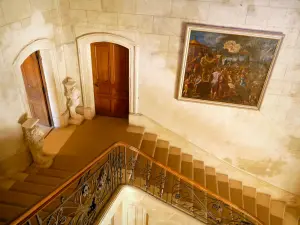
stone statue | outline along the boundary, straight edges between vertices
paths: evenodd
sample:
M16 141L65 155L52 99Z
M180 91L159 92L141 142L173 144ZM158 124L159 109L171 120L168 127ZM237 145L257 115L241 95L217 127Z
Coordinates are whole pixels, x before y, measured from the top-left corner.
M39 120L30 118L25 121L22 125L24 136L25 142L27 143L33 158L34 163L39 167L45 168L49 168L52 164L54 159L50 156L46 155L43 153L44 139L44 134L37 124Z
M76 87L76 81L72 78L68 77L64 83L65 89L65 95L67 98L67 104L69 111L70 115L69 124L71 124L80 125L84 119L84 117L76 112L76 107L78 107L80 103L80 92Z

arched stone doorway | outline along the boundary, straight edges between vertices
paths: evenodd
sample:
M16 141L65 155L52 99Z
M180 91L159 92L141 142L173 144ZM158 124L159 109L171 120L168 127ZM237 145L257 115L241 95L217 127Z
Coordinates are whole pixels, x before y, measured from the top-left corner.
M87 34L77 38L78 51L80 68L81 84L82 89L83 105L85 109L90 112L88 117L85 113L85 118L89 119L95 116L96 112L95 107L94 91L93 76L93 72L91 52L91 44L95 43L106 42L116 44L124 47L128 49L129 53L129 113L134 114L138 113L138 76L137 63L138 47L135 43L128 39L117 35L104 33L95 33L91 34Z
M129 53L128 49L122 46L112 43L104 42L91 43L91 47L93 78L94 90L95 110L97 115L107 116L111 117L128 118L129 114Z
M13 63L13 67L16 80L18 84L19 94L25 112L31 117L32 115L29 105L26 91L24 83L22 69L22 65L27 58L35 52L39 52L41 56L43 63L43 68L44 72L45 82L47 86L47 93L49 100L49 106L54 127L61 127L67 125L67 118L63 117L64 108L63 95L64 91L61 80L58 74L57 67L55 46L53 42L47 39L40 39L42 40L37 40L29 44L22 49L16 57Z

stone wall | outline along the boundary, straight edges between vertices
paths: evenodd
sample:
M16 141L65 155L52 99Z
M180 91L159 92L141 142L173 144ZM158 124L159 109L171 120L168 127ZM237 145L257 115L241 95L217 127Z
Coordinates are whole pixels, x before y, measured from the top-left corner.
M139 93L139 112L154 120L163 126L191 141L208 152L277 186L294 193L300 194L300 169L298 165L300 161L300 116L300 76L299 72L300 38L299 34L300 20L300 2L296 0L230 0L226 1L176 0L94 0L89 2L81 0L60 1L64 8L63 27L64 45L67 68L71 69L75 78L79 76L74 52L76 52L76 37L87 33L98 32L114 33L132 40L140 46ZM229 26L243 28L284 32L286 36L278 59L264 98L261 109L257 111L186 102L176 100L177 80L180 73L185 27L187 22ZM294 175L285 176L292 170Z
M300 194L300 152L300 74L300 61L298 57L300 53L300 1L294 0L135 0L57 0L56 4L57 8L53 8L50 0L37 1L21 0L3 0L1 4L3 13L0 18L4 27L11 30L25 30L35 7L40 12L48 23L54 24L54 39L57 46L58 66L61 76L69 75L80 83L76 42L76 38L87 33L100 32L113 33L127 38L140 45L139 62L139 112L156 121L163 126L184 137L208 152L266 181L291 192ZM186 102L176 100L177 81L180 73L185 27L187 22L229 26L243 28L283 32L286 36L263 101L261 109L257 111ZM1 100L1 110L5 105L5 112L15 111L0 120L10 125L2 128L11 129L15 134L17 129L15 124L20 110L16 99L15 90L5 87L13 82L9 71L1 74L1 83L6 82L1 87ZM15 2L18 6L12 10L19 10L17 14L7 11ZM36 34L36 37L46 36L43 34ZM2 59L5 54L2 46ZM3 71L9 67L1 66ZM14 43L18 42L17 38Z

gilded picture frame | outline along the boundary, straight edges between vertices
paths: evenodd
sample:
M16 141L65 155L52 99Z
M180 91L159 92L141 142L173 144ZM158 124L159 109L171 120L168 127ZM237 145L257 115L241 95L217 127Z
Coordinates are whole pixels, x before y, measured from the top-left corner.
M277 32L270 32L222 27L203 25L187 24L181 72L179 83L178 96L178 100L204 103L258 110L260 109L267 86L283 40L284 34Z

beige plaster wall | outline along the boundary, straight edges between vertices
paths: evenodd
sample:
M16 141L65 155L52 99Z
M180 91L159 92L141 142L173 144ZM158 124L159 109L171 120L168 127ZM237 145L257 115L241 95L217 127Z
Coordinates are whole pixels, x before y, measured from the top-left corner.
M56 44L58 59L62 58L63 50L59 44L60 40L58 34L60 30L60 19L58 7L56 0L4 0L0 2L0 174L11 172L25 168L31 161L30 155L25 146L23 140L21 127L18 123L19 118L28 110L26 103L23 103L22 98L26 97L21 94L20 87L13 65L18 56L21 51L35 41L42 39L46 39ZM64 73L65 63L54 68L59 70L63 77L67 75ZM52 67L48 59L44 59L45 67ZM63 103L60 103L60 110L63 111ZM50 70L46 68L46 74ZM49 84L51 89L53 85Z
M300 38L299 34L300 22L300 2L296 0L194 0L94 0L90 1L80 0L60 0L61 9L63 13L62 26L64 51L67 68L76 79L79 75L78 66L74 54L76 47L75 37L89 33L98 32L114 33L130 39L139 44L140 49L139 90L139 112L156 121L163 126L184 137L211 154L251 173L264 180L293 193L300 194L300 152L300 103L300 76L299 72ZM260 111L248 110L179 101L176 100L177 81L181 64L184 34L184 24L187 22L199 23L284 32L286 36Z

